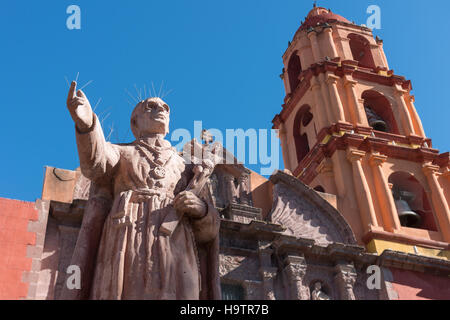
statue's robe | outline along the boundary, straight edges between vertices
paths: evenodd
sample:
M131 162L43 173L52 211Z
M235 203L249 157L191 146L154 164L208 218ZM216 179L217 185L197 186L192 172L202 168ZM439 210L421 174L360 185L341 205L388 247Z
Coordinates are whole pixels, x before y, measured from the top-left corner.
M202 197L207 204L207 215L199 219L190 219L185 214L170 237L159 234L159 228L164 218L170 210L175 210L172 205L174 197L186 188L192 176L192 170L166 140L158 140L151 146L139 141L126 145L117 145L106 142L98 118L94 115L94 124L89 132L81 133L76 129L77 143L82 173L93 182L91 193L71 263L81 268L81 290L71 290L64 286L60 299L67 299L220 299L220 287L218 269L218 236L220 220L218 213L206 195Z

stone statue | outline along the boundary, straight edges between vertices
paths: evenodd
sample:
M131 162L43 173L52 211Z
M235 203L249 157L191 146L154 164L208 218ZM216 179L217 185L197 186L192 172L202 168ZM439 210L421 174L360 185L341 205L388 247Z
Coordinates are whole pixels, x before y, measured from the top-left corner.
M220 299L220 287L218 269L218 236L220 221L219 215L204 191L200 197L191 192L185 190L193 176L193 166L187 164L184 160L164 137L168 132L170 109L164 101L158 98L149 98L137 104L131 116L131 129L137 141L119 145L106 142L100 123L84 93L80 90L76 91L76 83L72 81L66 105L75 124L76 138L82 174L92 181L91 193L71 263L81 268L81 290L69 290L66 285L59 298L66 299ZM169 217L178 217L174 212L181 213L172 234L160 233L161 224Z
M322 285L320 282L316 282L314 285L314 289L311 294L311 300L331 300L331 298L322 291Z

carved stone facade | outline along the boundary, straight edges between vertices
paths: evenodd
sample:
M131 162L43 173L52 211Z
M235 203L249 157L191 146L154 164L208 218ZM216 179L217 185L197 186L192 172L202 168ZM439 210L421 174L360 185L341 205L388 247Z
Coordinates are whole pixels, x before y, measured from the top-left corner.
M353 232L341 214L319 194L287 173L278 171L267 182L273 185L273 205L267 217L263 218L260 208L252 207L254 196L249 182L246 193L238 192L243 189L235 181L249 181L240 177L248 174L248 170L239 165L219 165L210 179L209 187L217 208L222 216L220 235L220 264L219 268L221 283L242 292L242 298L249 300L310 300L319 297L335 300L363 300L396 299L398 295L393 284L392 267L438 276L450 274L450 265L448 261L387 251L381 256L367 253L365 249L357 244ZM71 204L50 200L50 211L43 256L47 257L43 263L38 287L42 295L28 298L55 299L64 284L65 272L74 248L86 201L86 193L78 190L90 190L88 185L80 175L72 184L84 186L80 188L74 187L74 200ZM379 265L382 271L381 289L370 290L367 285L368 276L367 268L372 265ZM233 175L233 187L230 182Z

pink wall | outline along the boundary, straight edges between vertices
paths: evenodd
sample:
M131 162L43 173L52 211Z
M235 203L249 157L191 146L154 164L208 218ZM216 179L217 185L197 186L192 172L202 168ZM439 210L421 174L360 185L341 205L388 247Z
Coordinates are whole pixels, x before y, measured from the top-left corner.
M445 278L417 272L403 270L394 268L389 268L393 276L393 282L392 280L393 289L397 292L399 300L450 300L450 277Z
M28 289L29 285L22 281L24 273L30 271L32 266L32 258L27 257L27 250L29 245L34 245L36 241L36 234L28 231L29 222L38 220L38 212L35 208L35 203L0 198L0 300L10 300L23 299L27 297Z

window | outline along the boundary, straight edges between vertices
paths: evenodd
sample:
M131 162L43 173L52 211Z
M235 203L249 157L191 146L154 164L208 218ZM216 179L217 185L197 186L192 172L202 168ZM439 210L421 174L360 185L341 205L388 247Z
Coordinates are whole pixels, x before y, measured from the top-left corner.
M299 77L302 70L300 59L298 55L296 50L292 55L289 61L288 66L288 73L290 88L290 92L293 93L297 87L299 85L300 81Z
M226 284L222 283L221 286L222 300L244 300L244 290L242 286L240 285Z

